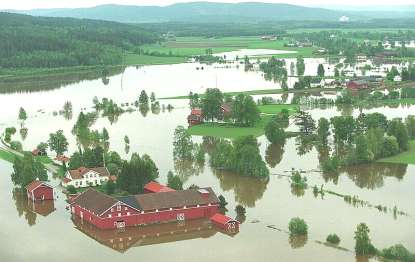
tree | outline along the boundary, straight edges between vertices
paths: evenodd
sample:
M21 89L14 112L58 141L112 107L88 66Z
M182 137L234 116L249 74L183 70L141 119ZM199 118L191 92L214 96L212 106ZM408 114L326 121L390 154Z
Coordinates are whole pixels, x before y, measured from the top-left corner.
M335 67L334 74L335 79L336 78L340 77L340 73L338 69L336 68Z
M400 118L398 118L392 120L389 125L388 132L387 130L388 135L393 136L395 136L398 142L400 150L403 151L407 150L409 147L409 138L408 131L405 125Z
M71 170L78 169L80 167L84 166L84 164L82 156L79 152L74 152L70 158L70 160L68 168Z
M20 107L19 111L19 115L18 116L19 120L24 121L27 119L27 114L24 108Z
M216 119L220 119L222 117L221 106L223 102L223 95L221 91L219 89L215 88L208 88L205 93L205 95L202 100L201 103L201 108L203 113L203 117L207 120L211 120L213 122L215 118Z
M22 151L23 149L22 143L18 141L14 141L10 142L10 148L17 151Z
M294 217L296 218L292 218L289 223L289 229L290 235L307 235L308 231L308 227L305 221L302 219L298 217Z
M336 235L338 234L331 234L327 236L326 240L327 242L332 244L337 245L340 243L340 238Z
M20 186L22 189L32 182L37 179L41 181L46 181L48 179L46 170L43 165L34 158L30 152L25 152L23 158L16 157L13 163L13 167L14 171L11 177L14 184Z
M183 190L183 183L180 178L179 176L173 174L173 172L169 171L168 174L168 181L167 186L175 190Z
M233 142L234 149L233 158L233 164L235 171L244 176L247 176L261 178L265 178L269 176L269 171L259 152L257 140L252 136L247 136L238 138Z
M325 70L323 65L321 64L318 65L317 75L321 78L323 78L325 74Z
M174 159L177 160L193 160L193 157L194 143L193 143L190 135L187 131L183 126L179 126L175 128L173 144L174 148L173 151Z
M357 163L367 163L373 160L373 154L369 149L368 142L366 136L362 135L358 135L355 142L356 146L356 149L352 156L356 158Z
M354 238L356 242L355 245L355 251L357 255L371 255L376 253L376 249L375 248L371 243L371 241L369 235L370 231L368 227L365 223L360 223L357 227Z
M283 129L277 121L278 120L272 119L274 120L269 121L265 128L265 135L270 143L277 143L282 142L285 140L286 136L284 129Z
M304 111L300 111L295 117L295 124L300 127L300 132L301 132L307 135L313 133L316 128L314 119L312 118L310 114Z
M351 143L353 140L354 133L356 128L356 123L353 117L351 116L339 116L331 118L331 125L333 126L334 138L336 143L342 143L346 142Z
M68 149L68 143L66 138L64 135L63 130L59 130L55 133L51 133L49 137L48 143L50 150L55 151L57 155L63 155Z
M320 140L323 145L327 145L328 141L328 137L330 134L330 122L325 118L320 118L318 122L317 134Z
M226 208L226 206L228 203L223 195L219 195L218 200L219 198L220 203L218 204L220 204L220 208Z
M102 138L104 142L107 142L109 139L109 134L106 128L104 127L102 131Z
M156 97L154 92L151 92L150 97L151 104L152 102L153 104L156 100Z
M70 194L76 194L77 192L76 188L72 185L68 185L66 188L67 192Z
M139 97L139 104L144 105L148 105L149 101L149 98L145 90L142 90Z
M300 56L298 57L297 58L296 66L297 70L297 75L300 76L304 75L305 69L305 65L303 57Z
M415 116L413 115L409 115L405 120L406 127L408 131L408 135L410 138L411 139L415 139Z
M383 140L381 152L381 156L384 157L388 157L393 156L399 153L399 145L397 140L396 137L392 136L386 136Z
M249 96L242 94L240 94L236 96L235 100L232 105L232 117L237 124L245 126L254 126L260 119L260 113L258 108L255 102L251 96Z
M114 193L116 188L116 186L114 182L110 179L110 181L109 179L105 186L106 193L110 195Z

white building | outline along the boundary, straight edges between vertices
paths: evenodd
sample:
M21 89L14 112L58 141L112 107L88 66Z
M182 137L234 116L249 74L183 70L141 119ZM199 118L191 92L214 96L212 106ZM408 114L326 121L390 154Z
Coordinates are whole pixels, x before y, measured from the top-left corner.
M66 187L70 185L76 188L86 187L93 186L97 186L101 185L106 182L110 179L110 174L107 168L103 167L91 168L81 167L74 170L68 170L65 175L65 178L63 179L62 186Z
M401 76L398 75L394 77L394 82L401 82L402 80Z

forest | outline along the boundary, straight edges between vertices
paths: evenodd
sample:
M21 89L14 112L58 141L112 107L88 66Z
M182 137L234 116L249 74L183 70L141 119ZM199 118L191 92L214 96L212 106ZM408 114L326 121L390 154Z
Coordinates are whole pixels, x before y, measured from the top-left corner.
M64 18L48 18L6 13L0 13L0 39L0 68L28 68L32 67L51 68L73 66L108 65L121 64L123 57L123 52L137 45L155 43L160 39L157 34L151 33L137 26L110 22L80 19Z

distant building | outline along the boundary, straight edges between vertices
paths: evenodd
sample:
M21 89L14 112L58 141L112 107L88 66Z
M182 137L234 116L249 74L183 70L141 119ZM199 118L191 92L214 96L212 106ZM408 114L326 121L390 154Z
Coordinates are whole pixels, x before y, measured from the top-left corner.
M273 41L277 40L277 37L275 36L263 36L262 35L261 40L269 41Z
M203 117L202 110L198 108L194 108L196 109L192 109L190 114L187 118L189 126L197 125L202 123L203 121Z
M225 118L230 116L232 111L232 105L230 104L225 103L223 104L222 104L220 108L222 113Z
M80 188L92 186L97 186L101 185L106 182L110 179L110 174L107 168L103 167L91 168L81 167L74 170L68 170L62 183L63 186L66 187L70 185L74 186L76 188Z
M370 86L368 86L368 82L364 80L351 80L353 81L349 81L346 86L347 86L348 89L353 90L361 90L366 89Z
M342 16L339 18L339 22L346 23L350 21L350 18L346 16Z
M394 77L394 82L401 82L402 81L402 77L398 75Z
M140 225L177 221L181 221L212 217L219 210L219 200L211 188L195 189L134 195L116 198L107 195L90 188L75 198L71 204L71 213L84 221L92 224L101 229L121 228Z
M42 181L33 181L33 182L26 186L27 195L28 199L35 200L53 200L54 198L54 191L53 187Z

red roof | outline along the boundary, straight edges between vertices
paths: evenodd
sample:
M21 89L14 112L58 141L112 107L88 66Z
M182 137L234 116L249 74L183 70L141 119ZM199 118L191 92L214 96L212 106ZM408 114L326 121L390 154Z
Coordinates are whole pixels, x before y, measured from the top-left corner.
M66 163L70 161L70 158L63 155L59 155L55 157L55 161L56 160L60 162L64 162Z
M38 180L34 181L28 185L26 187L27 191L31 192L40 186L43 185L52 189L54 188L44 182L40 181L36 181Z
M71 179L65 177L63 180L64 183L68 183L72 181Z
M218 213L214 215L209 219L213 222L214 222L225 225L226 224L230 222L236 221L237 223L237 221L227 216L223 215L219 213Z
M201 116L202 114L202 110L198 108L193 109L191 111L191 115L196 115Z
M164 185L162 185L156 182L152 181L145 185L144 189L148 191L156 193L161 192L170 192L175 191L175 190L168 187Z

